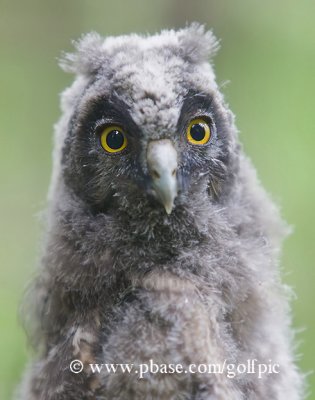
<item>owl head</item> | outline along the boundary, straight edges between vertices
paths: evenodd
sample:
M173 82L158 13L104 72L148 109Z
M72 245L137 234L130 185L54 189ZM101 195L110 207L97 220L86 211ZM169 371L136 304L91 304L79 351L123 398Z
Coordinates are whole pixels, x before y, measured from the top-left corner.
M154 36L133 35L103 38L95 33L88 34L76 43L76 53L65 55L61 63L64 70L77 74L72 86L63 93L62 100L63 117L57 126L55 163L52 190L62 187L71 195L79 199L83 205L94 212L114 213L123 210L146 217L154 214L158 217L171 217L186 210L208 207L210 202L218 202L224 197L231 185L235 168L236 134L232 114L226 106L216 83L211 61L218 47L217 42L211 32L205 32L204 27L196 23L184 29L164 31Z

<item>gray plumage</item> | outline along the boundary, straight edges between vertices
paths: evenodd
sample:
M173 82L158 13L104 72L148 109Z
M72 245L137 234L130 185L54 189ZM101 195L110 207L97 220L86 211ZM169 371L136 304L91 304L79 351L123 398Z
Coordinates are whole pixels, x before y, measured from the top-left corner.
M251 164L239 143L233 116L219 90L210 62L218 47L215 37L201 26L194 24L179 31L164 31L154 36L145 37L136 35L103 38L94 33L85 36L76 45L76 53L65 56L62 62L63 69L76 74L75 83L62 94L62 117L56 126L53 173L48 202L46 236L40 272L26 303L26 315L33 311L30 334L33 338L38 352L20 387L20 399L31 400L71 399L142 400L240 400L295 400L303 398L303 380L294 363L287 290L279 278L278 259L281 242L287 232L276 207L262 188ZM224 374L151 374L140 380L135 373L91 374L88 363L147 363L151 359L158 364L181 363L185 368L192 364L246 363L247 359L256 359L261 363L279 363L280 373L265 374L259 379L257 374L239 374L233 380ZM111 154L105 151L100 142L100 135L108 125L119 126L128 140L127 146L123 151ZM210 140L202 145L187 141L187 127L195 118L202 118L211 128ZM86 366L81 374L70 373L69 362L79 358ZM197 124L197 134L205 127Z

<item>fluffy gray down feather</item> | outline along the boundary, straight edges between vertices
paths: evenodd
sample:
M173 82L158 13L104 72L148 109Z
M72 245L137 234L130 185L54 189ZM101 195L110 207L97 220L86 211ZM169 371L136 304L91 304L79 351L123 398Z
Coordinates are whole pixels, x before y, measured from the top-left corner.
M62 93L62 117L56 125L52 176L45 222L46 230L39 274L26 295L23 313L28 321L27 328L37 353L26 371L17 398L25 400L67 400L71 399L126 400L240 400L297 400L303 397L303 377L295 365L289 303L290 291L281 283L278 260L281 243L288 230L277 209L257 179L255 171L239 143L233 116L219 90L211 62L218 46L213 34L196 23L178 31L168 30L152 36L129 35L103 38L95 33L88 34L76 43L76 53L64 55L61 66L76 75L73 85ZM279 373L239 373L232 379L225 373L148 373L141 380L136 373L109 372L92 373L89 363L133 363L135 368L151 361L157 364L181 364L187 371L190 365L246 364L248 359L263 364L279 364ZM178 188L171 213L167 213L154 190L148 157L148 144L160 140L169 142L177 155L176 183ZM120 125L129 143L125 150L111 155L101 146L99 132L108 125ZM211 129L211 139L204 145L192 144L187 139L187 127L194 118L206 118ZM73 359L79 359L85 367L80 374L72 373L69 366Z

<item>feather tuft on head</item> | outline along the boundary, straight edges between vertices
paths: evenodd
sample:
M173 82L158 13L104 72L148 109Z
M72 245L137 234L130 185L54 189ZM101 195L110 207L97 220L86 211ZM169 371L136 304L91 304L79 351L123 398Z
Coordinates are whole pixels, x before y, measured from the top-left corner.
M219 42L211 31L206 31L205 26L198 23L192 23L192 24L183 29L178 32L178 37L180 46L180 50L182 57L193 63L207 62L211 60L216 54L219 49Z
M219 48L219 42L211 31L206 31L204 25L193 23L192 24L178 31L162 31L162 33L151 37L147 37L139 35L131 35L124 37L117 38L111 37L105 38L94 32L89 33L81 37L78 41L74 41L74 45L76 50L74 53L65 53L61 59L59 64L64 71L73 73L80 75L90 76L96 74L105 62L108 56L119 52L126 53L126 47L139 52L149 44L154 44L158 50L161 46L169 45L173 48L174 54L176 54L188 62L194 64L211 61Z
M94 32L91 32L81 37L78 41L74 41L73 43L77 51L73 53L65 53L59 62L60 67L67 72L74 73L80 75L91 75L95 74L100 67L102 58L102 47L104 40L100 35Z

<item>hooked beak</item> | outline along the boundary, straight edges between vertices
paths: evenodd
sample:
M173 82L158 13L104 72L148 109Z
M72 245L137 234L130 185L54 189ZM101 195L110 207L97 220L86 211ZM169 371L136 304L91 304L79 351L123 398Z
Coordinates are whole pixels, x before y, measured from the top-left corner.
M150 141L148 145L147 156L148 169L152 179L152 185L155 193L160 202L164 205L167 214L171 214L174 205L174 201L177 195L178 189L176 172L178 167L177 152L171 140L166 139Z

